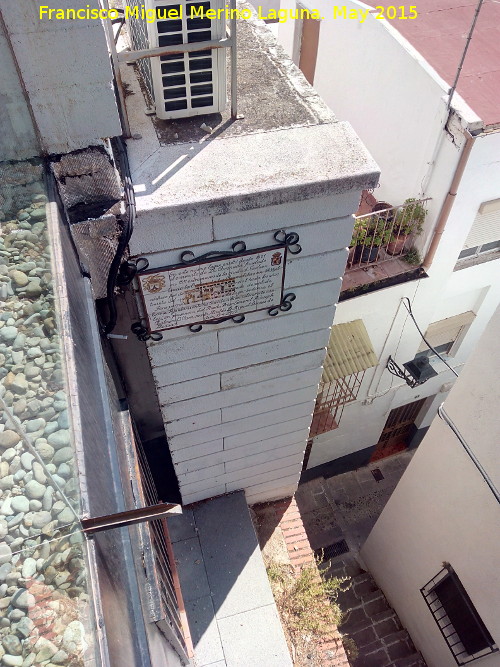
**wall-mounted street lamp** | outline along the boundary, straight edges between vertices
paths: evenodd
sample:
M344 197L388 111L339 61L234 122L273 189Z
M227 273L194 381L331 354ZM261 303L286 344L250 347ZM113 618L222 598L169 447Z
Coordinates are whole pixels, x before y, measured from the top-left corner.
M437 373L430 364L428 357L417 357L410 361L403 364L403 369L399 366L390 355L386 367L390 373L404 380L409 386L413 388L424 383L431 378L437 375Z
M386 367L391 374L404 380L409 386L413 388L424 383L438 374L434 369L430 363L428 357L416 357L411 361L404 363L402 369L390 355ZM448 362L429 342L425 337L416 320L413 314L410 301L408 297L403 297L402 301L422 339L427 346L452 372L458 378L458 373Z

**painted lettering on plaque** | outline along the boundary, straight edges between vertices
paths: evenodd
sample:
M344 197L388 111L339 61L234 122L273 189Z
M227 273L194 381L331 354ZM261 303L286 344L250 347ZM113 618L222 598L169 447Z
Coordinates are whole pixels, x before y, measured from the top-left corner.
M159 331L265 309L281 304L284 270L285 248L272 248L203 263L170 268L140 275L139 280L151 331Z

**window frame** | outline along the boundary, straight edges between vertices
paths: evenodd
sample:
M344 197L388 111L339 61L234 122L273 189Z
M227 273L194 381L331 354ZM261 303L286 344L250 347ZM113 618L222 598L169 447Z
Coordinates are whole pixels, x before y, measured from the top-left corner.
M457 262L464 262L473 260L479 257L485 257L489 254L494 254L500 252L500 238L499 240L481 244L468 248L463 248L460 252L458 257ZM483 250L483 247L487 246L491 246L492 244L496 244L496 247L490 248ZM473 253L461 256L463 252L468 252L470 251L474 251Z
M443 563L444 568L420 589L421 594L454 658L457 665L465 665L492 653L498 652L498 648L456 572L449 563ZM484 639L484 646L473 653L469 653L463 642L465 635L461 635L450 619L446 610L445 605L436 590L446 580L453 582L456 592L463 603L464 613L468 613L468 623L476 622L475 631L479 630ZM469 638L465 641L469 642L473 640Z

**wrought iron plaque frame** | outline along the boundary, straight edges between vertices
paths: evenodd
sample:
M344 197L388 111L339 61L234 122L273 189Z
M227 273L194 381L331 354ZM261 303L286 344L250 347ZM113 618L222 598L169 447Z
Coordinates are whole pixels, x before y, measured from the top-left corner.
M269 315L274 316L291 309L296 294L290 293L284 294L285 266L288 252L295 255L302 251L298 234L279 230L274 235L275 245L248 250L244 241L235 241L230 251L212 251L196 257L192 251L184 251L180 257L180 263L151 270L147 258L140 258L123 266L121 283L127 283L137 276L144 313L143 320L132 325L132 330L140 340L162 340L161 332L186 326L194 333L201 331L204 324L216 324L229 320L241 324L245 319L245 313L267 310ZM214 302L214 315L219 305L220 316L199 320L199 309ZM246 274L241 262L232 262L233 266L224 264L230 260L254 256L261 256L253 264L250 258L246 265L254 272ZM259 282L265 274L269 298L266 304L264 298L259 302ZM163 319L168 319L169 309L178 309L179 316L174 315L162 325L160 311L164 312ZM156 321L151 306L156 299L158 309ZM205 267L191 273L185 270L190 267ZM241 270L231 275L231 269ZM190 308L193 314L191 322L189 315ZM232 298L236 302L233 310ZM229 296L229 303L223 299Z

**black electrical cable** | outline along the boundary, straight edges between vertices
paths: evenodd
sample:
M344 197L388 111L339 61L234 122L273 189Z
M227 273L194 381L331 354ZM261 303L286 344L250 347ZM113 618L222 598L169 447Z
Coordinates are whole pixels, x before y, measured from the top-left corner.
M408 297L404 297L403 302L420 335L422 339L430 350L453 372L456 377L458 377L458 373L429 342L425 337L418 324L413 314L410 301Z
M116 325L117 317L117 312L115 300L115 291L118 274L124 253L132 235L136 216L136 210L135 195L132 182L129 162L125 142L121 137L112 140L113 146L116 150L117 159L123 179L124 195L126 209L126 213L124 217L122 233L119 240L116 252L110 267L107 282L107 295L106 299L108 308L108 321L103 328L105 334L111 333Z

